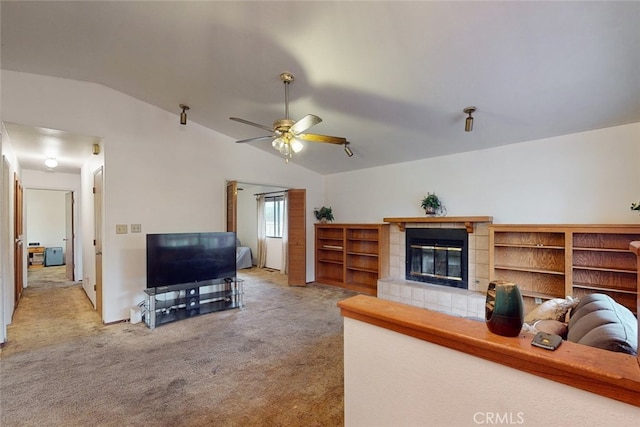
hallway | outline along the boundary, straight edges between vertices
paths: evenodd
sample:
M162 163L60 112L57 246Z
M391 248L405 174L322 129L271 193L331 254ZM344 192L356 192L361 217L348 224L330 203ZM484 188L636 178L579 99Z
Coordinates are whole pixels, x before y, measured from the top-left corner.
M8 340L2 351L5 356L19 352L29 351L89 335L104 326L82 288L81 282L70 282L65 277L65 266L59 266L34 269L28 270L28 285L24 290L22 297L14 314L12 323L7 327Z

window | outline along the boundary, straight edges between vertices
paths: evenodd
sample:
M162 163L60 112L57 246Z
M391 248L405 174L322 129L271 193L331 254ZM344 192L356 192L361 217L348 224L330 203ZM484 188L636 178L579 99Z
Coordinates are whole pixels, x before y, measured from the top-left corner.
M266 237L271 237L282 238L282 228L284 220L284 195L265 197L265 210L264 210L266 230Z

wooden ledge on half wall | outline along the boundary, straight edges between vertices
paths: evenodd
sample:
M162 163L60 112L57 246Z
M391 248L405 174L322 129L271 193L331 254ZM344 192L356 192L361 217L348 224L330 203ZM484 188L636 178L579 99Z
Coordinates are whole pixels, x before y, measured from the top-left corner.
M407 223L463 223L468 233L473 233L475 223L493 223L493 216L460 216L456 217L436 216L432 217L409 217L387 218L383 218L383 221L389 223L393 223L397 225L401 232L405 232L405 227Z
M554 352L531 346L532 334L521 333L518 337L504 337L491 333L482 321L460 318L456 318L452 322L452 316L438 312L364 295L358 295L337 303L343 316L452 349L603 396L640 407L640 371L639 360L633 356L590 347L566 341Z

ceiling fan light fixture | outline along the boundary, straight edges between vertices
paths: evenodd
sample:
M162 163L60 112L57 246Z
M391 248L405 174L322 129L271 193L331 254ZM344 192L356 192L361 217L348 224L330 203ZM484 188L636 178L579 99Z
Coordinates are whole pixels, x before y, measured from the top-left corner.
M272 147L279 151L281 150L284 144L284 141L280 136L272 141Z
M344 150L348 157L352 157L354 153L353 152L350 148L349 145L351 144L348 142L344 144Z
M298 140L294 138L291 142L291 149L292 149L294 153L299 153L304 147L304 146L301 141Z
M179 106L182 110L182 112L180 114L180 124L182 125L186 125L187 123L187 115L186 111L190 109L190 107L184 104L179 104Z
M272 147L280 152L284 156L287 163L294 153L298 153L304 149L304 142L327 143L339 145L343 145L348 142L345 138L332 136L306 133L307 129L323 121L320 117L312 114L307 114L298 121L292 120L289 116L289 84L295 80L291 73L285 72L279 76L284 85L285 93L285 117L281 119L274 121L272 127L267 126L236 117L230 117L230 119L268 131L271 135L239 140L235 143L243 143L261 140L271 140ZM350 149L345 150L349 156L353 155Z
M49 167L47 168L52 168L52 169L58 166L58 161L54 158L46 158L44 162L45 166Z
M473 126L474 118L472 117L472 113L476 112L476 107L472 106L468 107L467 107L462 111L466 114L468 114L468 116L465 121L465 132L469 132L473 130Z

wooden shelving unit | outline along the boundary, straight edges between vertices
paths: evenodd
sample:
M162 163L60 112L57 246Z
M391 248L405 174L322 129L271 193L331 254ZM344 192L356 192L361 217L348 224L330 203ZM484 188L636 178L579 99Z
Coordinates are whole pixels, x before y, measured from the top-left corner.
M573 294L578 297L587 293L595 292L604 293L610 296L633 311L637 313L637 257L629 249L629 242L640 239L640 227L636 227L636 234L625 233L621 229L603 230L576 230L573 234L572 262L573 274Z
M315 224L315 263L316 281L322 283L349 289L370 295L377 295L377 280L387 276L389 271L389 224Z
M518 284L529 309L534 303L533 298L547 299L564 297L568 295L576 297L595 292L608 294L618 302L637 312L637 259L629 249L629 242L640 239L640 225L490 225L490 260L490 280L507 280Z

